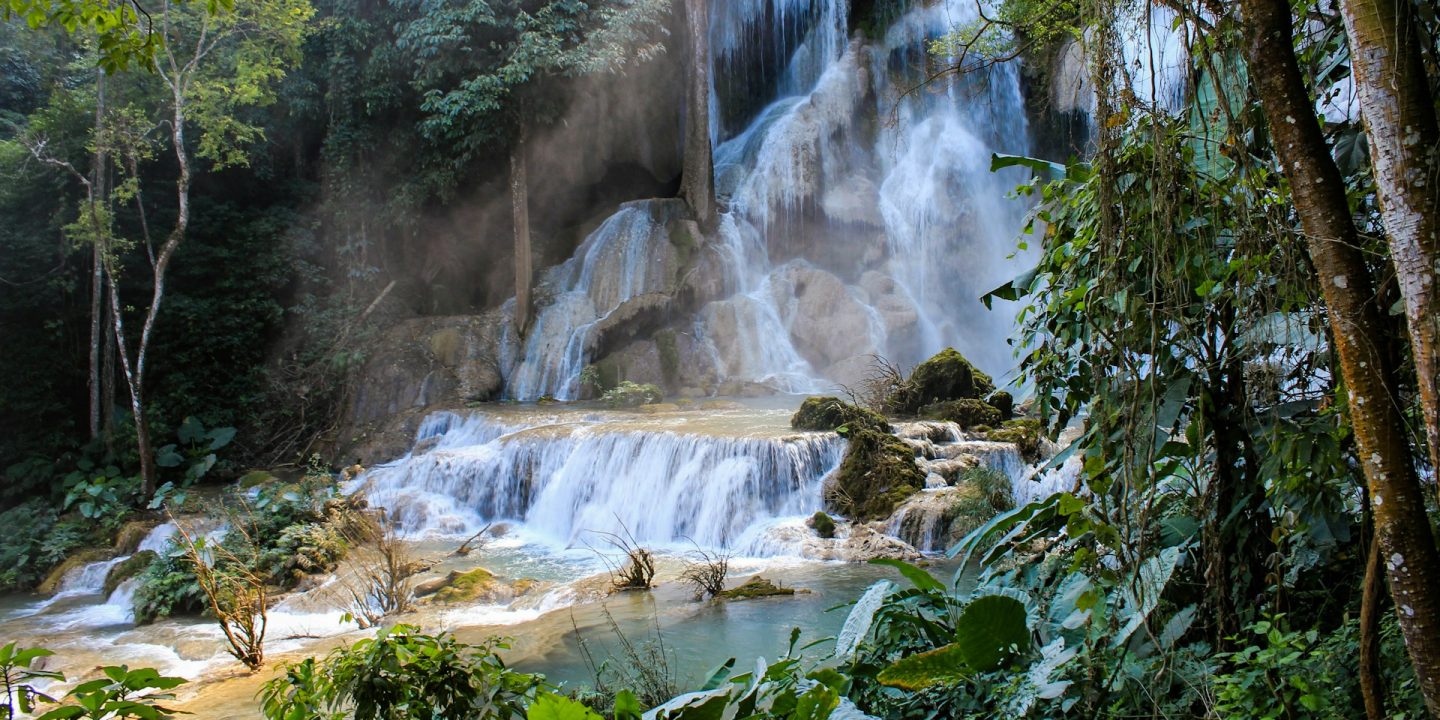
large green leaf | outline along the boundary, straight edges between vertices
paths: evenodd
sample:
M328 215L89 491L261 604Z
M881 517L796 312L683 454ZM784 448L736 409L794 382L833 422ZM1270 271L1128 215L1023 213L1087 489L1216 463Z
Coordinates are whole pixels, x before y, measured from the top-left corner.
M605 720L600 716L579 702L560 696L546 693L540 696L529 708L527 714L527 720Z
M1050 175L1052 179L1060 179L1066 177L1066 167L1062 164L1031 157L997 153L992 153L991 172L996 172L1000 170L1012 167L1024 167L1039 173L1045 173Z
M956 624L956 643L967 666L975 671L986 672L996 669L1016 654L1030 649L1031 641L1025 605L1017 599L1002 595L985 595L967 603Z
M912 691L917 691L937 684L957 682L972 673L965 660L964 653L958 643L953 643L931 651L908 656L881 671L876 678L884 685Z
M888 558L877 558L870 560L870 564L889 566L895 568L918 589L943 592L945 588L942 583L925 570L900 560Z

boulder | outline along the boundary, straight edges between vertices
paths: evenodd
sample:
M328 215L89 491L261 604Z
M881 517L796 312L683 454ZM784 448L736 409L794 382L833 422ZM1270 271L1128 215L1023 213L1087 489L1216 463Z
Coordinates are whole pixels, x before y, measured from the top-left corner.
M925 487L925 473L916 465L913 449L903 441L890 434L867 428L861 428L848 434L849 442L845 457L826 490L827 503L837 512L855 521L869 521L888 517L897 505Z
M912 373L905 387L893 394L888 402L895 412L905 414L914 414L926 405L953 400L983 398L994 392L994 385L989 376L978 370L955 349L947 348L919 365Z
M990 441L1012 443L1016 445L1024 459L1030 462L1036 462L1041 459L1043 451L1044 433L1040 421L1035 419L1008 420L999 427L986 433L986 439Z
M793 429L830 432L842 427L848 427L852 429L866 428L886 433L890 432L890 426L886 419L874 412L840 400L834 397L810 397L805 400L791 418L790 425Z
M873 332L871 314L859 295L833 274L802 261L793 261L776 269L769 278L775 305L797 351L816 368L826 368L853 357L867 357L878 352L872 341Z
M820 537L826 539L834 538L836 527L834 520L827 514L822 511L817 511L807 522L808 526L815 530L816 534Z
M483 568L476 568L467 572L452 571L443 580L426 583L416 588L416 596L422 596L422 588L426 591L423 595L432 595L432 602L449 604L468 603L492 603L507 602L513 598L515 593L511 586L499 580L494 574Z
M973 428L998 426L1002 421L1002 415L1000 410L980 400L967 398L965 399L951 400L929 404L920 409L920 415L930 419L957 423L962 429L969 430Z
M103 588L103 594L107 597L126 581L138 575L150 566L152 562L158 558L158 554L151 550L145 550L136 553L111 567L105 578Z
M784 596L792 596L796 594L796 590L792 588L779 587L770 580L757 576L736 587L721 592L720 597L729 600L743 600L763 597Z

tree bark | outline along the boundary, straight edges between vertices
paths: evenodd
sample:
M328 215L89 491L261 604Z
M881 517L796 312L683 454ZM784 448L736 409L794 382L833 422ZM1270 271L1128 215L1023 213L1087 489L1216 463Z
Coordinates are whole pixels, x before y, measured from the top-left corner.
M1340 5L1348 36L1355 82L1367 135L1380 208L1405 306L1431 465L1440 469L1440 130L1420 48L1425 37L1409 0L1343 0Z
M1285 0L1242 0L1248 58L1255 82L1308 244L1327 305L1329 321L1346 388L1352 425L1374 512L1375 532L1402 630L1421 690L1432 713L1440 715L1440 592L1440 554L1436 550L1397 397L1396 369L1384 351L1383 325L1339 171L1324 140L1294 52L1290 4Z
M528 181L525 156L527 144L527 135L522 114L517 136L510 155L510 184L513 220L516 294L514 321L517 332L523 337L528 329L531 305L531 286L533 277L531 240L528 207Z
M1380 626L1382 611L1381 585L1383 574L1379 544L1374 540L1372 523L1368 540L1369 547L1362 591L1362 598L1359 622L1359 660L1358 664L1360 687L1368 720L1385 720L1385 697L1380 665Z
M100 238L96 237L93 242L92 253L91 294L91 315L89 355L89 431L92 441L102 433L102 331L105 310L102 302L104 293L103 249ZM102 186L106 160L103 141L100 137L103 126L105 110L105 74L103 70L96 70L95 151L92 159L90 200L92 216L96 209L97 197L103 197L104 191Z
M708 0L685 0L685 11L690 53L687 71L686 106L686 119L681 193L690 206L702 228L708 232L714 226L716 211L713 153L710 130L710 82L709 78L710 58L708 35Z

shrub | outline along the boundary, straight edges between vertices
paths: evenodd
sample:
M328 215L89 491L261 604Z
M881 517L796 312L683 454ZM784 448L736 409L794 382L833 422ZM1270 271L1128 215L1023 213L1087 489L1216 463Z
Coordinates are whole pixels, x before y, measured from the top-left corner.
M518 720L526 716L526 707L547 688L542 677L514 672L505 667L495 651L509 647L494 638L480 645L463 644L447 634L425 636L415 627L401 624L378 632L375 638L362 640L349 647L337 648L322 660L310 659L284 667L284 674L266 683L260 693L263 714L270 720L331 717L343 710L356 720L399 720L441 718L452 720Z

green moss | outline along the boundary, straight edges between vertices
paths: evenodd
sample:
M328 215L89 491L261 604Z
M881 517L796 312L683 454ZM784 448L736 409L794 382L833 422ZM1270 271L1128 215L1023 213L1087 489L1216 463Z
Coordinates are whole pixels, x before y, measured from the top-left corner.
M448 603L472 602L492 592L497 584L496 575L483 568L478 568L464 573L452 573L447 580L447 585L435 593L434 597L437 602Z
M776 586L772 581L758 576L743 584L729 590L722 591L720 595L725 599L738 600L776 596L791 596L797 593L795 589Z
M890 432L890 426L885 418L876 413L842 401L834 397L812 397L806 399L792 417L790 423L792 428L799 430L832 431L845 426L850 433L860 429L868 429L886 433Z
M863 428L849 434L848 449L828 494L830 505L838 512L854 520L866 521L886 518L894 511L895 507L923 488L925 476L915 462L912 447L890 434Z
M1032 462L1036 461L1040 458L1044 436L1040 421L1035 419L1019 419L1005 422L1000 428L992 430L987 433L986 439L991 441L1012 443L1016 445L1025 459Z
M243 475L239 480L239 487L246 490L271 482L277 479L270 472L263 470L254 470Z
M652 384L639 384L628 381L624 381L605 393L601 400L614 409L624 407L633 408L661 402L664 398L664 393L660 388Z
M36 589L40 594L53 594L58 590L66 574L85 565L110 559L114 554L110 548L92 548L79 551L71 554L53 568Z
M1008 421L1014 417L1014 401L1013 397L1009 392L1003 391L997 391L987 397L986 402L1001 411L1002 420Z
M981 400L967 398L929 404L921 409L920 414L924 417L935 420L954 422L966 430L983 426L993 426L1001 424L1001 411Z
M834 521L829 515L822 511L818 511L808 520L808 525L815 530L818 536L822 538L829 539L834 537L836 526Z
M104 581L103 592L106 597L110 596L121 584L145 571L157 557L157 553L151 550L143 550L132 555L109 570Z
M989 376L977 369L954 348L947 348L919 365L904 385L887 399L887 405L898 413L909 415L930 404L961 399L978 399L994 392L993 382Z
M680 360L676 331L667 329L656 333L654 338L659 356L661 373L667 386L674 388L678 383Z

